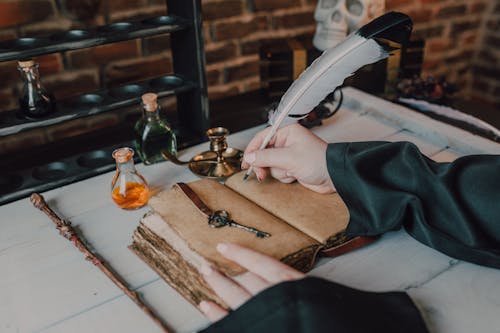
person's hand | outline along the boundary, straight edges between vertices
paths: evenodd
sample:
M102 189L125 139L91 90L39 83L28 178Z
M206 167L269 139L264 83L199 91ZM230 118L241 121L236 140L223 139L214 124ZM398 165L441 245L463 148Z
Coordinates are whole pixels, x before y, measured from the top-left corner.
M333 193L335 189L328 172L326 160L326 155L327 143L308 130L298 124L294 124L280 129L276 133L266 149L258 150L261 144L270 129L271 128L267 128L257 134L250 142L245 150L242 164L242 168L246 169L253 165L256 176L259 180L264 179L269 172L275 178L282 182L289 183L296 180L304 186L316 192L323 193Z
M235 244L227 243L222 243L217 245L217 250L225 257L235 262L249 271L238 277L239 283L220 272L207 265L202 267L200 271L206 281L215 292L230 308L234 310L258 293L272 286L281 282L295 280L303 278L304 274L277 260L268 256L244 247ZM203 301L199 304L199 308L210 321L214 322L221 319L229 313L215 303L210 301Z

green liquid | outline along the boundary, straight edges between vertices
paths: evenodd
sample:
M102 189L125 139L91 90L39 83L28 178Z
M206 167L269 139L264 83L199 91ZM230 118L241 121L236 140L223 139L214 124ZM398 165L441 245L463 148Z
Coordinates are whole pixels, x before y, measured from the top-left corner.
M175 156L177 153L177 146L175 134L170 128L170 127L161 120L148 120L141 119L136 123L135 130L136 138L135 142L136 146L136 150L144 164L151 164L164 161L165 160L161 153L162 150L166 150Z

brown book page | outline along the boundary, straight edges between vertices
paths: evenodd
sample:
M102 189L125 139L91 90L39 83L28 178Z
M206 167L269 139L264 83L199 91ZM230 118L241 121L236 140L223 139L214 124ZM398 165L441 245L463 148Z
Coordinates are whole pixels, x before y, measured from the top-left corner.
M257 181L254 174L245 181L243 179L243 172L234 175L226 180L225 185L252 201L258 205L321 243L325 244L328 239L336 236L345 231L349 220L349 213L347 207L337 193L331 194L320 194L306 188L297 182L290 184L282 183L269 177L261 182Z
M216 245L221 242L232 242L254 249L281 260L287 256L291 257L307 248L311 263L320 244L314 240L248 200L221 184L211 180L204 179L188 184L192 189L211 210L226 210L234 221L270 233L272 237L264 238L257 238L254 233L232 227L212 228L208 225L207 219L179 188L175 186L170 190L164 191L149 201L150 207L183 239L191 249L211 262L224 272L230 274L238 274L244 271L242 268L222 257L216 250ZM317 250L310 251L311 247Z

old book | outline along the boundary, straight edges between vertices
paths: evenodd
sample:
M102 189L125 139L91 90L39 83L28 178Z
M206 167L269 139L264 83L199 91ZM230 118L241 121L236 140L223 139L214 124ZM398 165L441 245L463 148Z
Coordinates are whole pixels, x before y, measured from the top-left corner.
M348 210L338 194L322 195L309 190L298 183L286 184L270 179L259 183L254 177L244 182L242 173L231 176L224 184L204 179L187 184L211 210L226 210L234 221L247 226L253 227L271 234L269 238L257 238L253 233L232 227L212 228L208 225L207 218L176 184L170 189L159 194L149 201L151 211L144 216L134 234L131 249L148 264L168 283L195 306L202 300L212 300L225 307L224 302L215 295L198 272L203 262L207 262L228 275L235 277L246 272L243 268L223 258L216 250L216 245L221 242L232 242L255 249L278 259L304 272L310 270L319 252L325 249L333 248L346 241L345 232L349 217Z

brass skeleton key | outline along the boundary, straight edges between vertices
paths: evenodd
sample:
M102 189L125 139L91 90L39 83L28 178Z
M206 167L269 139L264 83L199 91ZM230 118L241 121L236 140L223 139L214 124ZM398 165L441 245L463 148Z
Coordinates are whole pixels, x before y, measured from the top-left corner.
M208 223L211 227L216 228L220 228L226 226L235 227L247 231L254 233L257 237L261 238L265 238L271 236L269 233L261 231L255 228L250 227L240 224L229 218L228 212L224 210L217 210L213 214L209 216Z

